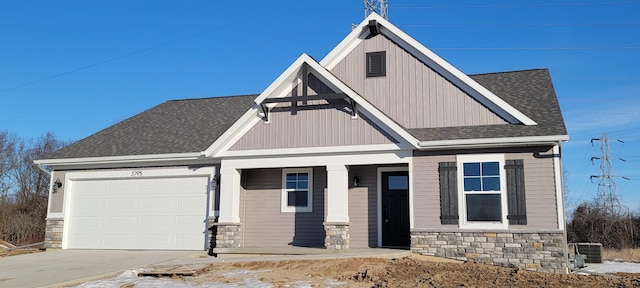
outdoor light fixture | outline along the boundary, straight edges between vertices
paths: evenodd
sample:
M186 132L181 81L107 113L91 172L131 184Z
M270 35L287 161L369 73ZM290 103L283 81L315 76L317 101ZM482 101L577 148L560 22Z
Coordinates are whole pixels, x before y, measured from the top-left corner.
M357 187L360 182L360 181L359 177L355 176L353 178L353 186L356 187Z
M57 193L60 188L62 187L62 183L59 178L53 183L53 193Z

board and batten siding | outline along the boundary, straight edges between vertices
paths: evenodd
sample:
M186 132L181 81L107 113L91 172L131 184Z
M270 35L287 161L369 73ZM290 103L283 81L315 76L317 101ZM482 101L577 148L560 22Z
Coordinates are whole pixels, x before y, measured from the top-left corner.
M509 225L509 230L552 229L558 229L556 192L555 187L555 173L551 149L543 148L525 148L521 149L509 149L501 151L486 150L470 154L497 153L505 153L505 160L523 159L524 164L527 225ZM412 179L414 192L414 228L418 229L433 228L456 228L458 225L441 225L440 220L440 206L438 162L456 162L456 156L454 151L435 153L414 151L413 168L413 175Z
M269 112L269 122L259 121L229 149L232 150L249 150L318 147L353 145L388 144L397 142L371 121L363 116L353 118L350 113L347 102L341 99L323 100L309 101L308 105L304 106L300 102L298 107L292 107L291 103L280 103Z
M325 209L326 169L322 167L313 167L313 212L305 213L281 212L282 169L265 169L243 170L242 177L243 190L241 216L245 247L282 247L288 245L306 247L324 247L325 233L323 223L325 216Z
M354 187L353 182L349 183L348 199L349 203L349 218L350 224L349 228L350 240L350 248L357 248L377 247L377 175L377 170L376 166L349 166L349 179L353 179L356 175L360 180L358 186Z
M362 42L330 71L375 106L393 119L405 128L423 128L499 124L508 124L508 123L422 62L381 34ZM386 51L387 76L366 78L365 63L366 52Z
M49 213L63 213L64 200L66 187L65 179L66 173L65 171L53 171L50 178L53 182L58 179L62 182L63 186L59 188L57 192L53 193L53 191L49 192L51 193L49 200L50 201L49 206Z

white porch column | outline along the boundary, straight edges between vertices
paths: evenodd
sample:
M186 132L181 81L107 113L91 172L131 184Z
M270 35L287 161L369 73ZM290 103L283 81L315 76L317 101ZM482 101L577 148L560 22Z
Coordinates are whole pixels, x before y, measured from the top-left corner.
M240 223L239 210L240 212L240 171L234 168L223 168L219 171L221 176L220 183L220 195L219 214L218 223Z
M348 168L344 165L326 165L327 173L327 215L326 222L331 223L349 223L348 208Z

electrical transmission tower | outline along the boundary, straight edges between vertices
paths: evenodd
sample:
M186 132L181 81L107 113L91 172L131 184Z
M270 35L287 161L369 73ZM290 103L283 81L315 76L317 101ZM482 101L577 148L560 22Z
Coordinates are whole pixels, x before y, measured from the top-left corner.
M607 137L607 133L603 132L601 138L592 138L591 140L592 146L595 141L600 141L600 148L601 156L591 158L592 164L594 160L600 160L600 175L591 175L590 179L597 178L599 179L598 186L598 192L596 200L598 207L603 208L605 213L608 215L619 215L622 209L614 178L619 176L613 175L613 167L612 160L618 160L626 162L626 160L611 155L609 141L614 140L624 144L623 140L615 139L611 139ZM626 177L620 177L628 180L630 179Z
M383 18L388 20L388 0L363 0L364 4L365 18L369 16L372 13L376 13L383 17Z

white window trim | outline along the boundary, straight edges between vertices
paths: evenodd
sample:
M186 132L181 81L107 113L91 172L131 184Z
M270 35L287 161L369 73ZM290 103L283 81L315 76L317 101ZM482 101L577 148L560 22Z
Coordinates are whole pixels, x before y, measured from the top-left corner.
M281 206L281 212L313 212L313 168L296 168L294 169L283 169L282 171ZM286 175L290 173L308 173L308 180L307 207L296 207L288 206L288 200L287 196L288 196L289 189L286 189Z
M505 156L504 154L484 154L480 155L457 155L457 164L458 202L460 222L459 226L463 229L508 229L508 219L507 221L508 207L506 185ZM469 162L499 162L500 172L500 188L502 217L502 221L500 222L476 221L478 222L467 221L467 210L464 191L464 178L463 176L464 168L463 164Z

